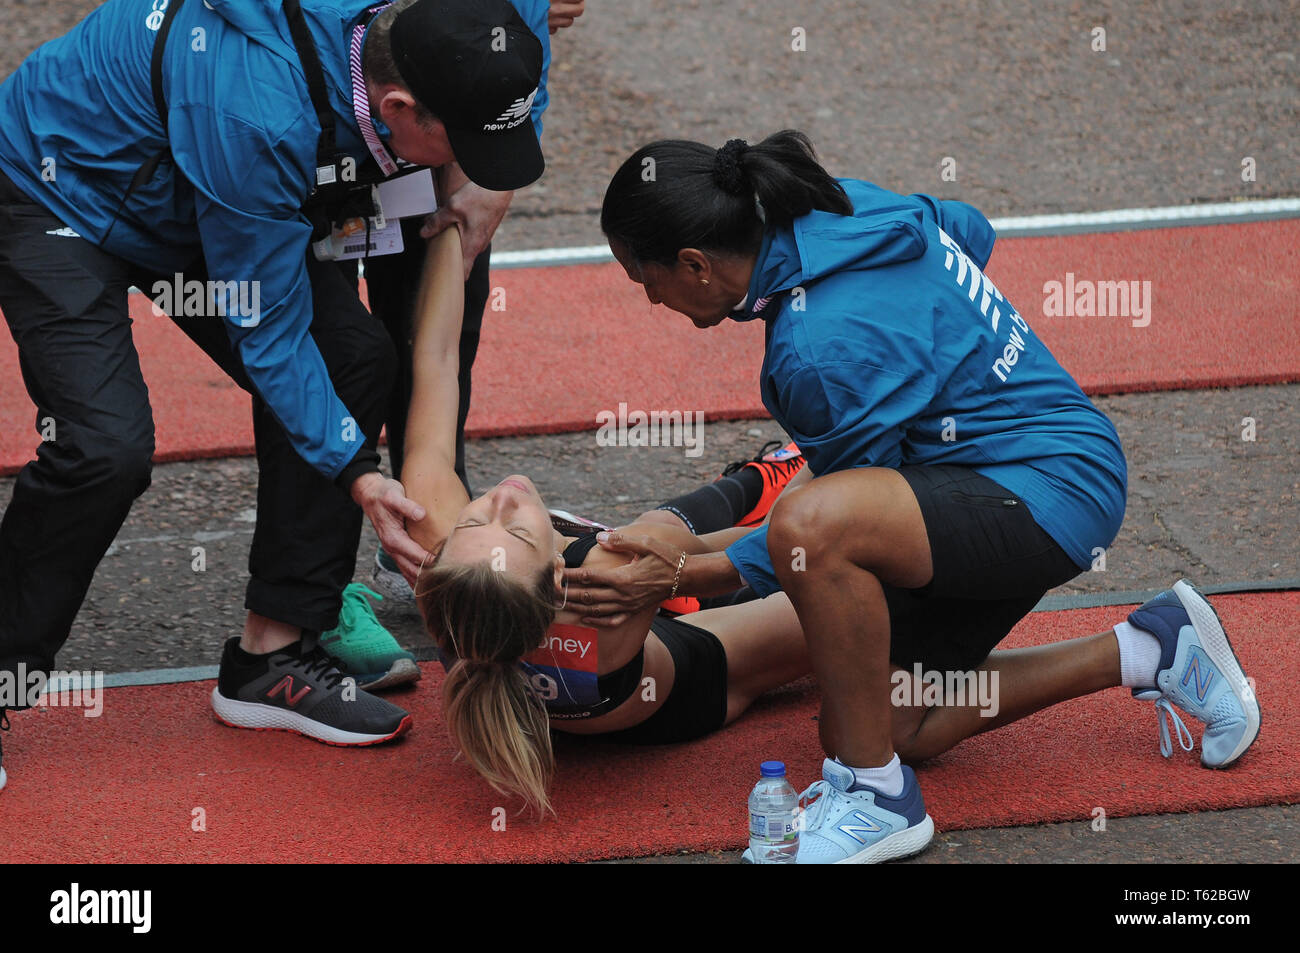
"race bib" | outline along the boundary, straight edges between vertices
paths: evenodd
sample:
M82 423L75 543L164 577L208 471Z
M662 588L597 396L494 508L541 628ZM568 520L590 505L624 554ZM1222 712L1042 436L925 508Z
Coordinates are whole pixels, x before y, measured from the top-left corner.
M522 657L520 664L528 676L533 692L550 708L563 709L595 706L603 701L598 689L597 658L597 633L594 628L556 623L549 628L544 645Z

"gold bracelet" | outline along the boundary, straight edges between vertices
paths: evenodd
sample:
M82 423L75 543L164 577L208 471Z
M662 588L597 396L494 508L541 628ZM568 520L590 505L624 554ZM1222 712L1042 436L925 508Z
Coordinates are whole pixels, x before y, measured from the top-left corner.
M680 576L686 560L687 554L684 549L681 553L676 569L673 587L669 597L670 600L675 598L680 581Z

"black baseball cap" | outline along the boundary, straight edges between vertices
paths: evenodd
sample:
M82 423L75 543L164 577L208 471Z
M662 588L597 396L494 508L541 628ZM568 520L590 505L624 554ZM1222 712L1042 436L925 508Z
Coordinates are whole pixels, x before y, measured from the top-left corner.
M444 124L457 161L470 181L484 188L501 192L522 188L541 176L545 163L531 119L531 108L542 78L543 46L508 0L419 0L396 16L390 32L393 59L402 78L416 100Z

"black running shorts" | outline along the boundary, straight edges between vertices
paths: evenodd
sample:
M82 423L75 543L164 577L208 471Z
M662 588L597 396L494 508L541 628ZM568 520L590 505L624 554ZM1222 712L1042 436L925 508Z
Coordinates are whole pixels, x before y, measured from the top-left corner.
M898 469L916 495L925 522L932 555L933 579L922 589L884 588L891 622L891 662L910 671L919 662L926 671L965 671L975 668L1047 592L1083 571L1035 521L1024 502L999 484L967 467L947 466L904 466Z
M695 739L721 728L725 722L727 709L727 664L725 651L719 639L713 633L675 618L656 615L651 622L651 630L668 649L674 664L674 682L668 699L645 721L626 729L594 736L611 742L645 745L676 743Z

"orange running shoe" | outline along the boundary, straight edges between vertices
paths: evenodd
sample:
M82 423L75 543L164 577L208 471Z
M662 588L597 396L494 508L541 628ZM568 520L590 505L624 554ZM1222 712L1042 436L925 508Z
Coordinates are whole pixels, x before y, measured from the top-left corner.
M785 487L804 466L806 462L796 444L792 442L783 446L777 441L769 441L750 461L741 461L728 465L719 479L730 475L746 467L755 467L763 477L764 491L759 503L735 525L742 527L755 527L761 525L776 500Z
M700 600L696 597L678 596L670 600L664 600L659 605L659 611L665 612L675 616L688 614L700 611Z

